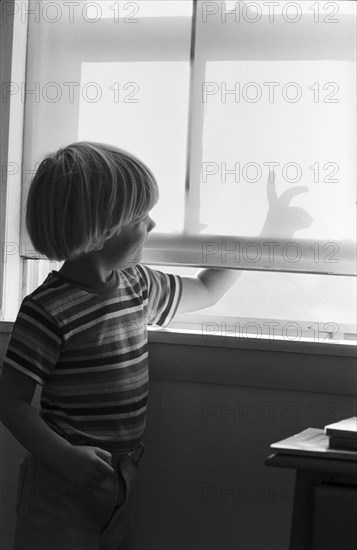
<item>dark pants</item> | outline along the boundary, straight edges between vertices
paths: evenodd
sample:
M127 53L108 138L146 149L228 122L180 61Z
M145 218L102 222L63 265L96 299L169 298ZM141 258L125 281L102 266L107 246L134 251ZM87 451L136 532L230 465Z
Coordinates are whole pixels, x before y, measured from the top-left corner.
M137 465L145 447L141 444L129 454L120 454L112 453L112 464L116 474L107 478L98 489L81 489L70 483L31 453L27 452L20 466L16 507L17 519L15 533L14 550L132 550L133 546L136 473Z

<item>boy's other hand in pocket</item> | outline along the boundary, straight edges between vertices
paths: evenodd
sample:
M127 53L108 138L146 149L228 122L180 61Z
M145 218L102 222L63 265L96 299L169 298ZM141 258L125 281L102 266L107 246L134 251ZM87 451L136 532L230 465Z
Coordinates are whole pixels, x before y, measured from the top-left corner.
M111 465L111 453L98 447L90 446L77 446L73 445L66 448L63 453L59 458L57 469L65 479L74 485L82 489L94 488L99 488L105 479L114 474L114 470Z

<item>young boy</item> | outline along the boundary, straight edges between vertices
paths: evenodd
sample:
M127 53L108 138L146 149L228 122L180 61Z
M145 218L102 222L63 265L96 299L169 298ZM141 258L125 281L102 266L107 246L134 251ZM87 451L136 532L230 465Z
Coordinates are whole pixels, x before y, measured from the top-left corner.
M121 149L97 143L82 142L71 145L45 158L37 170L28 194L26 224L35 249L49 258L65 262L59 271L52 271L42 285L24 299L15 322L5 358L0 382L1 420L27 452L20 466L16 508L17 516L14 550L127 550L133 547L133 491L137 465L143 451L142 438L145 426L148 385L147 324L168 327L177 311L191 311L213 305L236 280L239 272L203 269L194 278L169 275L140 264L143 246L148 234L156 225L148 214L158 199L158 188L153 174L139 159ZM42 385L40 413L31 406L36 384Z

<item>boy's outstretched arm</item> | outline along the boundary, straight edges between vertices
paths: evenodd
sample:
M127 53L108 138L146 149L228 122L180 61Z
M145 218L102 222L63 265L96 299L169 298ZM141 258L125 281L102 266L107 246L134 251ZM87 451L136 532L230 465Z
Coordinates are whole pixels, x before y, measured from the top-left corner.
M176 313L181 313L193 311L212 306L217 303L222 296L229 290L238 279L243 271L211 268L200 270L194 277L182 277L183 287L182 296Z

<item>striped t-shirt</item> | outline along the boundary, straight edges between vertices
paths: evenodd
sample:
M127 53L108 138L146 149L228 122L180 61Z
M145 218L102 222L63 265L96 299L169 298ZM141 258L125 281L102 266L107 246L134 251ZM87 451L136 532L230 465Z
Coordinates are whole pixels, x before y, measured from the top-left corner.
M180 276L164 273L142 265L136 265L127 269L114 271L111 281L99 290L87 289L56 271L52 271L42 285L24 299L13 327L4 363L15 368L36 380L42 387L40 409L40 416L57 433L75 445L95 445L111 451L127 451L140 443L145 426L148 391L148 361L147 324L167 327L173 319L179 303L182 291L182 280Z

